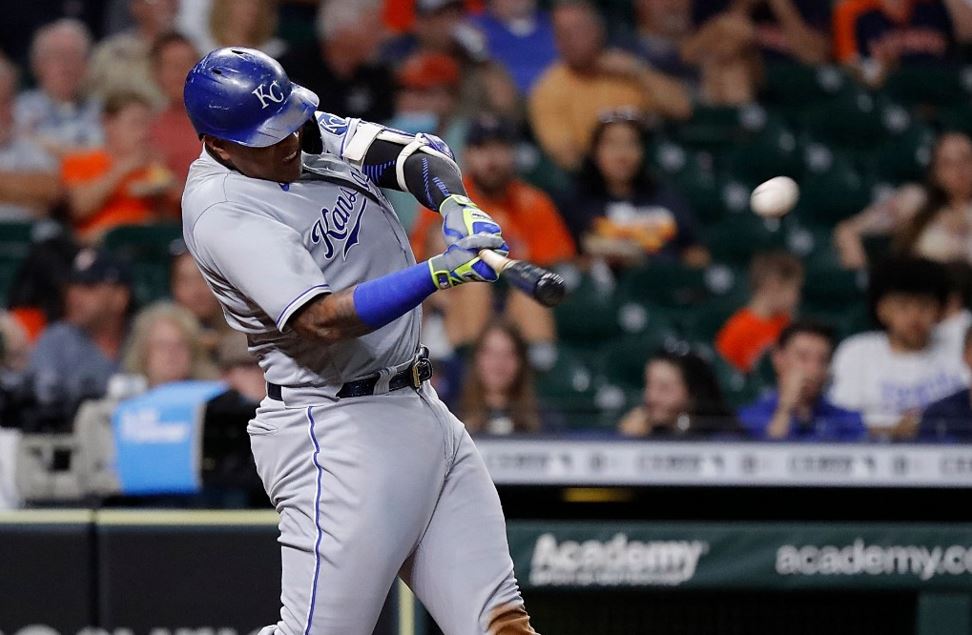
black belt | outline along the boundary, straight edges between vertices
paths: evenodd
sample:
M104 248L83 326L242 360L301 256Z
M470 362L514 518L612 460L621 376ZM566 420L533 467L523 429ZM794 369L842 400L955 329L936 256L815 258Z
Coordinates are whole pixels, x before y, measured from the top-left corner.
M394 391L408 387L419 389L424 381L429 380L433 374L432 365L427 356L427 349L423 348L416 360L404 370L392 376L388 384L389 391ZM340 398L347 398L374 395L380 376L376 374L364 378L348 382L342 385L336 396ZM271 399L282 401L282 386L267 382L267 394Z

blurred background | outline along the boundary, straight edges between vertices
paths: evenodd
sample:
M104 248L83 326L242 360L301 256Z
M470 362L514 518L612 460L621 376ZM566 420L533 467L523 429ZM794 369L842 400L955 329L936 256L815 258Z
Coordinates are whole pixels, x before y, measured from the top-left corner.
M563 634L854 633L957 635L972 634L972 374L972 1L950 0L36 0L5 3L0 32L0 500L0 633L75 633L86 627L142 633L186 629L249 633L275 620L280 583L275 518L254 470L245 427L265 393L264 377L243 336L232 332L181 240L180 199L188 167L202 150L181 102L184 76L203 53L227 45L255 47L279 59L293 80L318 93L321 110L441 136L457 155L470 197L501 223L513 256L555 269L568 281L569 299L552 311L500 284L464 286L433 295L424 306L424 336L435 364L434 387L473 434L503 498L518 575L538 632ZM402 193L389 193L419 260L443 249L438 217ZM795 211L779 219L753 215L748 198L755 185L780 174L796 179L802 191ZM404 588L393 588L378 633L438 633Z

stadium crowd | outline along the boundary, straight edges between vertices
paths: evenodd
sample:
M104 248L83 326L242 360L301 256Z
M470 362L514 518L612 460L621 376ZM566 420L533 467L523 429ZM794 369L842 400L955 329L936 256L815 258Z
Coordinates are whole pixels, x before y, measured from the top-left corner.
M220 379L242 421L265 395L262 374L242 335L232 332L180 239L180 198L187 171L202 147L182 107L182 80L201 54L223 45L255 47L279 59L293 80L318 93L321 110L442 136L458 158L470 196L502 225L513 256L561 271L572 295L553 311L502 285L467 285L433 295L424 308L424 336L436 365L435 387L475 434L591 432L637 437L833 441L896 440L963 442L972 437L972 65L972 4L964 0L581 0L78 0L17 3L0 27L0 284L6 308L0 319L0 507L13 477L4 471L29 436L60 435L82 445L97 442L117 403L175 381ZM759 219L747 210L750 188L778 173L795 177L803 189L798 209L783 219ZM402 193L388 193L420 259L443 249L437 216Z

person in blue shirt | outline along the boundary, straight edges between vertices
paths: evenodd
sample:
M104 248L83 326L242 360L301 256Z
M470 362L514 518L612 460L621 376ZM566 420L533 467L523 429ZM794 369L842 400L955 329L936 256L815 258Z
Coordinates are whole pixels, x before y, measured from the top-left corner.
M972 391L967 387L928 405L923 412L917 436L918 441L965 442L972 442ZM963 360L972 370L972 326L965 333L963 348Z
M485 12L473 18L473 23L482 33L485 38L489 56L503 65L510 74L521 94L527 95L534 82L557 57L552 24L547 13L538 9L536 0L491 0Z
M749 437L761 440L814 441L822 442L863 440L867 438L867 430L859 413L842 409L828 402L824 396L835 339L833 330L828 326L800 319L782 331L771 354L771 361L776 374L778 388L754 403L741 409L738 414L739 421Z

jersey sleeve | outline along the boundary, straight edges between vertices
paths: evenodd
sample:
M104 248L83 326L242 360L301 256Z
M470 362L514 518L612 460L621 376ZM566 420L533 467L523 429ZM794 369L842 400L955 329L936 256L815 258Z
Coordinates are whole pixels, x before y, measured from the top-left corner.
M319 295L330 293L330 288L320 268L304 245L299 233L292 228L273 219L226 205L217 205L205 212L191 229L196 257L259 308L282 332L296 311Z

